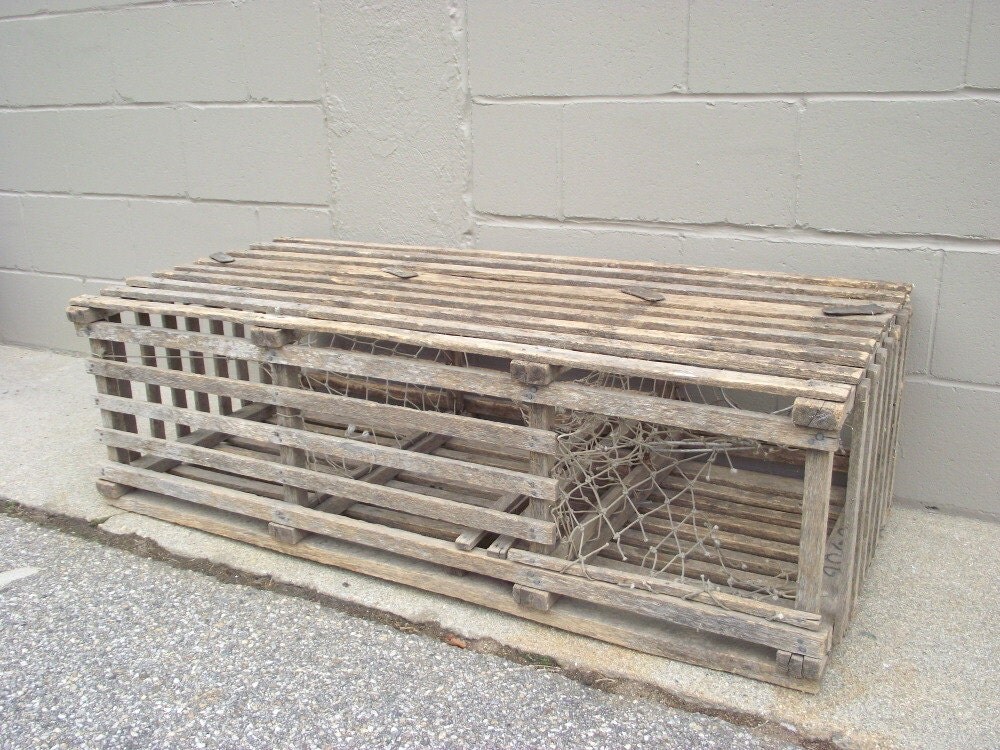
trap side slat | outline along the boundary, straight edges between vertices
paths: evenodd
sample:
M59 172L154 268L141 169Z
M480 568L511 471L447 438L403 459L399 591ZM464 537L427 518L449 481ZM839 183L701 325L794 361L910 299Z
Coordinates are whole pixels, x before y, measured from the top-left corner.
M859 366L867 364L872 340L863 339L853 344L842 342L836 348L819 346L803 337L801 342L774 341L764 343L752 338L740 338L721 328L708 335L676 331L662 331L636 327L629 321L629 326L610 325L605 322L541 318L512 312L508 309L502 318L492 317L493 322L505 328L544 331L550 333L590 334L604 338L710 351L719 351L776 357L805 362ZM248 296L246 291L234 286L207 285L188 282L158 283L154 280L148 285L141 286L131 279L128 288L109 288L103 291L106 295L153 301L173 301L199 303L217 302L230 308L270 313L300 313L319 318L342 319L344 309L354 309L366 313L384 313L386 306L352 296L328 293L323 296L324 306L317 305L315 294L265 291ZM393 309L406 316L439 321L438 332L449 333L456 330L443 323L455 321L475 322L483 320L484 315L476 311L410 303L394 305Z
M523 290L506 288L480 280L424 274L409 280L390 278L376 271L338 269L337 274L260 269L247 260L237 265L224 268L199 264L178 266L171 270L154 272L151 278L184 280L240 286L258 279L265 280L264 288L322 292L331 286L343 293L425 302L478 309L477 303L496 304L515 302L520 305L561 309L573 315L594 311L606 312L605 319L631 320L636 315L656 320L676 318L706 322L715 322L782 327L822 334L870 337L885 329L890 316L862 316L828 317L818 308L779 303L765 303L698 296L664 295L664 300L654 305L639 302L633 298L625 299L618 291L536 284Z
M155 347L143 345L139 347L140 359L143 365L153 369L157 368L157 357ZM159 385L147 383L145 387L146 400L155 403L162 403L162 393ZM166 438L165 425L161 420L150 420L150 431L153 437ZM149 327L151 323L150 315L143 313L136 313L136 319L137 325Z
M176 302L275 315L292 315L328 321L332 324L355 323L366 325L390 325L409 332L411 338L422 333L477 337L485 340L548 347L560 347L584 354L588 353L729 369L733 371L804 378L851 384L858 382L868 358L865 352L796 347L786 344L772 344L773 356L748 351L767 352L767 347L730 339L727 347L744 351L699 349L684 345L642 343L645 334L632 335L630 329L614 331L619 339L584 334L586 327L573 324L575 333L528 329L498 324L451 322L437 318L288 302L282 303L243 296L148 290L126 286L121 292L124 298L155 302ZM833 364L778 357L783 349L798 356L831 357L830 352L841 352L841 359L851 359L851 364ZM711 343L711 337L696 337L700 342ZM433 346L425 335L421 345ZM280 323L281 327L297 327Z
M718 591L707 591L692 584L666 579L655 579L648 576L625 572L596 565L582 566L578 563L569 563L564 559L513 548L508 554L508 560L580 577L590 578L622 586L679 597L708 604L716 604L739 612L812 630L820 629L822 619L819 615L789 609L780 605Z
M494 372L475 368L464 368L459 372L447 365L345 351L327 351L290 345L271 358L276 362L328 369L364 377L385 378L427 386L449 388L505 398L517 402L533 401L559 407L582 409L610 416L617 416L735 436L758 438L780 445L809 447L838 446L838 438L828 433L794 426L791 420L771 415L646 396L590 386L556 382L542 388L521 386ZM135 342L165 344L188 341L169 331L143 330L117 325L94 324L88 328L96 336ZM229 339L202 338L195 344L207 350L248 358L262 354L262 350L246 342Z
M242 382L167 371L149 367L95 361L88 364L88 370L95 374L124 377L130 380L161 385L203 389L207 393L254 401L263 401L280 406L296 408L315 413L336 415L357 424L382 426L402 430L418 430L549 453L555 453L555 438L551 433L521 426L486 421L449 413L419 410L308 390L286 388L281 386Z
M866 377L860 385L857 392L851 426L852 430L851 455L857 458L849 467L844 507L840 563L833 589L832 618L834 642L839 642L845 634L849 621L854 599L856 582L854 576L859 535L859 514L863 501L861 497L866 463L863 459L865 446L869 443L869 432L872 428L870 413L871 382Z
M718 550L709 551L694 543L686 553L688 559L708 565L705 571L716 571L725 574L726 570L719 564L719 554L723 555L727 566L732 565L740 571L783 581L794 582L797 577L797 564L787 560L780 560L763 553L746 552L733 549L724 532L720 532L716 535L720 542ZM651 535L655 541L657 534L654 526L644 535L636 529L622 535L622 545L620 551L617 543L600 552L600 564L635 573L649 574L648 566L641 564L646 560ZM696 533L688 526L677 533L677 538L683 541L694 541L705 538L706 534L702 530ZM688 570L677 565L670 572L677 575ZM657 569L664 567L669 560L657 560Z
M823 630L815 632L700 603L646 592L630 591L628 597L622 597L619 587L604 582L573 579L540 569L529 569L508 560L489 557L480 550L461 551L448 541L424 538L418 535L324 513L310 508L295 506L237 491L205 486L189 480L113 464L103 468L104 476L109 480L232 512L266 520L290 521L299 528L399 554L518 583L600 605L623 608L638 614L662 619L679 624L813 656L823 656L828 633Z
M182 349L168 347L165 352L166 358L166 367L171 370L184 371ZM171 388L171 403L177 408L187 408L188 403L186 390L178 388ZM177 316L173 314L160 314L162 328L169 330L177 330L178 326ZM190 433L190 428L187 424L174 424L175 437L180 438Z
M769 559L796 563L799 553L798 545L769 539L759 538L749 533L720 529L711 533L712 538L717 539L721 548L760 556ZM637 530L629 531L625 536L636 542L643 553L649 549L648 540L645 535L650 534L661 538L665 535L674 534L679 538L686 541L697 542L709 537L708 529L703 527L697 530L688 524L674 525L669 516L662 514L653 514L643 521L644 533Z
M846 384L663 362L553 348L524 345L519 343L450 335L416 332L397 328L237 311L191 305L183 306L106 297L80 297L76 301L122 310L162 311L183 309L187 314L224 320L246 319L250 322L292 329L304 332L337 333L441 349L513 359L529 359L545 364L658 379L784 395L807 396L836 401L847 401L853 388ZM248 343L241 348L234 339L229 348L233 356L252 357L261 350ZM93 323L83 331L113 335L107 324ZM127 327L131 340L143 335ZM203 339L194 338L200 345L208 343ZM839 368L853 373L856 368Z
M279 425L272 426L252 421L219 415L207 414L168 406L99 395L97 399L99 406L124 413L182 423L194 428L213 430L230 435L240 435L360 463L384 465L432 477L440 477L460 481L474 474L479 484L503 491L514 491L542 499L555 500L557 491L556 480L498 468L486 467L420 453L309 432Z
M126 278L126 285L144 288L234 291L253 289L255 294L271 299L314 300L319 296L336 295L349 298L359 304L364 301L371 306L392 302L426 306L459 319L471 319L483 314L509 313L512 301L518 302L519 309L540 319L565 320L604 324L608 322L608 312L618 312L635 328L707 335L725 334L763 341L774 341L831 347L848 346L870 347L874 340L855 328L828 328L819 321L808 323L756 316L737 316L720 312L703 311L699 312L665 308L657 315L654 310L640 310L599 303L584 307L548 304L530 298L513 300L509 297L484 298L481 294L460 293L453 289L446 294L378 285L373 280L354 284L319 280L289 280L273 276L241 275L239 268L228 274L222 269L210 269L206 267L193 271L167 271L144 277ZM101 292L113 296L114 286Z
M213 368L213 373L216 379L220 379L225 380L229 378L229 363L226 357L218 355L212 356ZM219 395L217 399L218 410L222 415L230 414L233 410L233 405L232 400L229 396L223 395ZM209 323L209 333L221 336L225 334L223 322L218 320L211 320ZM153 365L155 368L155 363L143 362L144 365ZM153 437L163 437L158 434Z
M102 442L118 447L127 447L152 454L286 485L290 484L317 492L357 497L359 501L393 510L418 512L426 517L478 526L496 533L505 532L527 539L552 540L556 537L552 524L490 510L345 478L321 474L285 464L237 456L196 446L137 436L103 428L99 433ZM289 526L296 526L276 516L273 522ZM291 508L308 507L295 503L284 503Z
M650 620L564 598L549 612L522 609L504 595L505 582L478 575L455 579L441 575L442 567L319 536L294 546L285 545L267 535L260 522L162 495L133 493L112 502L122 509L207 531L240 541L345 569L424 589L646 653L726 671L779 685L809 692L818 691L818 680L793 678L775 668L772 650L757 645L666 624L661 620Z
M617 289L630 285L628 280L606 276L601 273L578 275L562 271L484 268L462 263L427 263L423 261L412 261L407 264L414 270L440 274L448 274L514 284L557 283L572 286ZM660 281L639 275L644 285L657 291L685 294L707 295L726 298L765 302L782 301L821 307L836 304L845 298L822 293L800 294L792 292L770 292L766 288L744 289L723 285L708 286ZM314 256L284 251L247 249L233 252L234 257L259 260L278 268L324 271L344 265L362 268L383 268L386 261L378 259L352 258L341 263L324 256ZM903 301L904 293L887 293L872 289L872 294L882 297L891 294Z
M823 567L828 527L830 490L833 466L833 452L809 450L806 455L798 562L799 572L797 584L796 607L802 610L819 613L821 608L823 587Z
M478 257L495 258L522 259L559 266L565 263L602 268L616 268L660 271L665 270L676 272L726 278L755 278L769 280L784 280L808 284L830 285L849 288L887 289L910 292L913 285L898 282L832 277L806 276L784 272L762 271L669 264L650 261L597 258L582 256L560 255L478 249L465 251ZM463 253L460 249L442 247L397 245L340 240L297 238L278 238L271 243L276 246L301 245L321 247L371 249L382 251L420 252L439 256L454 257Z

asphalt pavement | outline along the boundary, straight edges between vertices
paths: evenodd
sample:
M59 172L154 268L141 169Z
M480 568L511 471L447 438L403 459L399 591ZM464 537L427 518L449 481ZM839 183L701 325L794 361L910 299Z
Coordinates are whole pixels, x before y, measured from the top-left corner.
M762 730L736 726L724 720L685 712L650 700L607 693L547 669L457 647L437 639L345 613L313 601L238 584L109 547L61 531L0 515L0 748L212 748L551 748L678 749L795 747Z

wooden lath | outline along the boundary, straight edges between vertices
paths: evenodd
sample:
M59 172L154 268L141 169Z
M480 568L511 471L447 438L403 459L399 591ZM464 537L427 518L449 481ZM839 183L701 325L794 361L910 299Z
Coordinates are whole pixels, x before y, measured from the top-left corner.
M109 455L98 487L119 507L433 590L636 648L814 691L833 640L844 635L891 500L910 288L905 284L584 258L288 238L139 277L74 300L68 316L91 341L102 426L97 432ZM681 463L670 457L714 443L738 455L736 472L715 452ZM657 449L632 450L645 440Z

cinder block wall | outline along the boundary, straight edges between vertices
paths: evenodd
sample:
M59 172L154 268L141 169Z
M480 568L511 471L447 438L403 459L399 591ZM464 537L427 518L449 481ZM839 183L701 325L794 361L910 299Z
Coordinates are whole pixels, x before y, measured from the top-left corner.
M302 235L514 249L904 280L916 286L898 495L904 500L1000 516L996 452L1000 435L1000 0L792 0L750 1L434 0L379 4L348 0L246 0L240 1L6 0L0 7L0 330L4 341L60 349L79 348L61 314L66 297L109 280L278 235Z

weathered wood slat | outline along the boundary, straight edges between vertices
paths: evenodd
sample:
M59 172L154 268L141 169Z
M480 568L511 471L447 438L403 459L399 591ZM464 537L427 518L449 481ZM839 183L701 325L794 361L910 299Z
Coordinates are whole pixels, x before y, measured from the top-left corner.
M346 249L371 249L381 251L419 252L451 258L469 254L486 258L525 260L559 266L569 264L596 267L601 269L612 268L664 271L720 277L724 280L744 278L785 281L807 284L829 285L842 288L887 289L910 293L911 284L884 281L808 276L780 272L691 266L639 260L623 260L559 254L545 254L476 249L465 250L443 247L398 245L340 240L289 238L280 238L263 247L298 245L312 247L328 247Z
M769 292L766 287L744 289L721 283L710 286L657 280L655 273L637 274L619 270L619 277L609 276L602 272L595 273L592 269L584 275L577 275L562 267L554 270L520 269L480 267L470 263L431 262L424 260L409 260L406 265L415 270L523 284L555 282L577 286L619 289L633 279L642 280L645 286L661 291L685 294L700 294L758 301L789 301L801 304L822 306L836 303L854 292L850 290L837 290L834 297L826 294L824 289L819 289L815 294L784 291ZM234 251L234 257L256 259L281 267L329 272L340 266L327 256L296 252L287 247L280 249L253 249ZM386 260L354 257L340 262L346 265L370 268L383 268ZM868 290L870 294L881 298L887 295L895 301L902 301L905 294L878 290ZM779 287L782 282L774 281Z
M346 478L320 474L290 465L232 455L197 446L151 438L101 428L99 435L105 444L153 454L159 456L253 477L285 485L290 484L318 492L352 496L365 503L394 510L415 512L435 519L453 521L459 524L479 526L495 533L504 532L527 540L553 541L556 533L553 524L501 512ZM294 514L285 517L276 512L269 520L275 523L296 527ZM293 503L283 503L289 508L308 507Z
M523 403L533 402L727 435L755 438L781 445L835 449L840 442L836 435L794 426L789 419L771 415L641 395L636 393L569 383L556 382L544 387L522 386L493 371L473 367L457 369L446 365L381 355L290 346L270 355L245 341L213 337L192 342L206 350L249 359L268 356L274 362L326 369L366 377L382 378L436 387L450 388L504 398ZM157 343L184 342L183 335L167 331L145 330L109 324L94 324L88 328L97 336L140 343Z
M550 331L503 325L503 320L492 324L459 321L451 322L435 317L417 316L294 302L281 302L245 296L150 290L126 286L120 293L126 298L155 302L171 302L275 315L290 315L335 323L355 323L365 325L389 325L410 332L411 336L422 333L477 337L486 340L549 347L558 346L578 352L714 367L723 367L736 371L817 379L851 384L858 382L868 358L865 352L776 344L768 346L721 337L715 345L720 349L695 348L699 345L713 345L713 338L686 334L648 333L628 328L602 332L613 334L616 338L586 334L587 326L555 321L541 325L569 330ZM681 339L675 343L643 343L646 338ZM806 357L830 359L834 357L847 363L829 364L823 361L808 361ZM523 322L531 325L530 317Z
M553 479L473 464L327 435L306 432L302 430L229 417L209 414L163 405L134 401L111 396L98 395L97 400L100 407L138 416L153 417L186 424L192 427L268 441L280 446L294 447L349 461L388 466L424 475L461 481L473 474L481 485L504 491L512 491L551 501L557 500L557 482Z
M656 361L652 361L547 347L534 347L517 343L440 334L423 333L380 326L323 321L306 318L265 314L191 305L183 306L107 297L83 298L75 299L82 303L102 303L117 310L133 310L146 311L181 310L190 315L226 320L246 319L253 323L290 328L304 332L333 333L430 347L513 359L526 358L545 364L644 377L784 395L819 397L835 401L847 401L853 387L845 384ZM248 348L230 347L234 357L238 351L245 358L252 358L264 351L247 342ZM94 323L83 329L84 334L107 330L108 324ZM199 345L207 345L206 341L191 334L188 341L197 341Z
M480 550L460 551L451 543L293 505L237 491L207 486L181 478L138 470L122 465L110 464L103 469L104 476L111 481L166 494L196 503L269 521L288 522L298 528L415 558L502 579L597 604L625 609L635 613L807 655L819 656L825 653L826 631L813 631L705 604L648 592L630 591L626 597L619 586L567 576L488 556Z
M442 412L424 411L320 392L254 383L250 383L162 370L151 367L96 361L88 365L88 370L94 374L125 378L139 382L201 390L207 393L251 401L260 401L280 406L298 408L311 412L336 416L354 423L398 430L419 430L552 454L557 450L553 433L527 427L483 420Z
M609 569L596 564L581 565L578 561L571 561L515 548L509 551L506 559L549 570L602 581L632 588L679 597L708 604L715 604L724 608L812 630L820 629L822 619L820 615L790 609L780 605L718 591L711 591L683 582Z
M557 333L588 334L605 338L713 351L724 351L786 358L799 361L857 366L866 364L873 339L840 337L833 341L790 332L776 335L755 330L735 331L731 327L713 326L672 325L669 330L659 323L632 319L625 324L608 324L606 316L580 315L590 320L577 320L560 316L528 315L511 311L509 302L501 317L466 307L456 308L439 305L397 302L393 310L410 317L432 318L439 322L440 332L449 333L454 329L444 323L454 321L476 322L488 319L504 327ZM339 292L332 286L323 293L324 306L316 306L316 293L255 290L251 296L244 286L150 279L128 279L128 288L110 287L102 291L106 295L153 301L174 301L206 304L217 301L232 309L243 309L261 312L293 312L297 303L302 305L302 314L336 320L342 318L344 309L385 313L384 300L370 300L360 294Z
M707 297L664 294L664 300L654 305L642 303L615 290L539 284L519 288L476 279L427 274L408 280L389 277L378 270L339 268L336 275L258 267L255 261L245 260L233 266L219 267L200 264L179 266L169 271L154 272L154 278L191 280L190 275L240 286L247 279L262 278L285 282L290 286L264 286L273 289L290 288L294 290L301 284L310 285L301 291L313 291L316 284L332 285L344 292L361 293L365 288L382 295L423 295L423 299L442 305L474 306L477 301L514 303L550 307L555 305L574 314L589 310L611 313L604 318L628 320L637 316L659 319L678 318L705 322L729 319L736 323L757 324L820 333L870 338L885 330L889 322L889 316L830 317L823 314L821 308L782 303L768 303Z
M138 492L112 501L117 507L313 561L420 588L646 653L721 670L808 692L817 692L817 679L792 678L775 668L773 649L689 629L564 598L549 612L519 608L506 594L509 583L479 575L470 575L460 578L442 575L444 567L317 535L297 545L285 545L267 535L260 522L162 495Z
M808 322L777 317L754 316L736 311L718 311L665 307L637 310L613 302L587 301L553 304L527 296L512 298L501 293L475 292L452 288L445 294L432 290L424 290L379 283L374 279L335 282L305 275L301 278L284 278L296 274L256 275L250 269L215 269L196 267L192 271L178 270L158 272L148 277L131 277L126 280L127 285L143 288L174 288L174 284L184 284L186 289L255 290L253 294L278 299L300 299L300 295L315 297L336 294L374 305L387 302L406 303L435 307L447 315L467 319L485 315L509 312L513 301L523 311L544 319L569 320L605 324L619 316L635 328L712 335L720 334L764 341L777 341L833 347L870 347L874 342L874 335L866 335L855 327L830 326L826 320L814 319ZM116 297L120 287L110 287L102 292Z
M808 451L806 455L801 531L799 546L799 570L796 607L802 610L819 613L823 587L823 567L828 527L830 484L832 478L833 456L831 452L821 451Z

